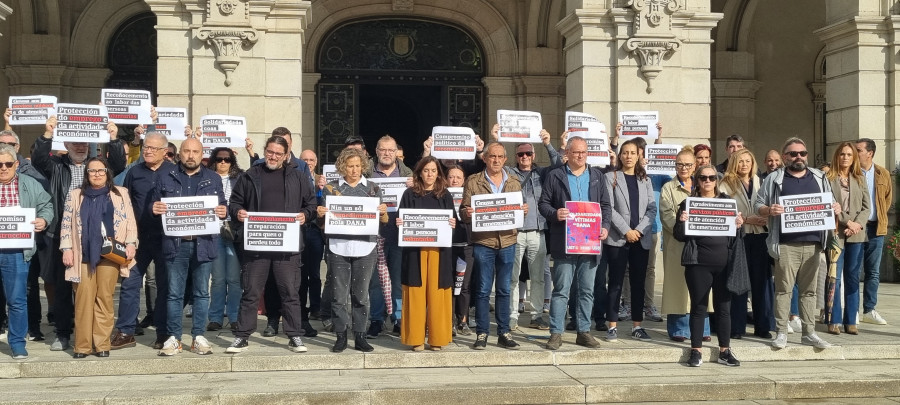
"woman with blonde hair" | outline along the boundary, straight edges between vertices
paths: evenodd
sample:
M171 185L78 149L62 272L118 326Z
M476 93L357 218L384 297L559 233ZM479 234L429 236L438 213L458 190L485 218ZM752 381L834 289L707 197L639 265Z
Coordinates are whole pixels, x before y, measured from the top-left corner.
M729 159L722 182L719 185L718 190L736 200L738 209L744 219L743 227L745 248L751 284L752 307L754 318L754 336L770 340L771 336L770 331L775 330L774 315L774 288L773 275L765 241L768 235L766 227L767 218L757 214L753 208L761 182L757 174L757 164L754 154L747 149L741 149L734 152ZM731 339L741 339L746 332L747 306L747 293L732 297L731 313L732 317Z
M842 246L842 252L838 259L835 289L832 312L828 326L828 333L840 335L842 323L847 334L858 335L857 318L859 303L860 270L862 263L864 242L867 240L865 226L871 210L871 202L866 183L855 148L855 144L851 142L843 142L836 148L832 161L832 169L826 175L831 184L834 201L840 204L841 212L836 219L838 228L836 234L838 243Z

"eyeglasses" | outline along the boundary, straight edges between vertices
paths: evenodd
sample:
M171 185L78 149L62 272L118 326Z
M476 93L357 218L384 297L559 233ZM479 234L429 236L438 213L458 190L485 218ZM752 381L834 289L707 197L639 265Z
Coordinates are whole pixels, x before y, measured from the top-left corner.
M14 161L15 162L0 162L0 167L4 167L8 169L12 168L15 163L18 163Z
M17 143L13 142L0 142L0 144L8 145L14 147L18 146L17 145Z
M103 168L99 169L87 169L87 173L90 175L95 175L106 174L108 169L106 168Z
M172 152L167 152L166 155L169 158L174 158L176 154Z
M799 156L802 157L807 157L808 153L808 151L787 151L789 152L785 152L785 154L793 158L795 158Z
M534 153L531 151L528 151L524 152L517 152L517 157L521 158L522 157L529 156L527 157L532 157Z
M214 157L214 162L219 163L227 162L228 163L232 163L232 161L231 157L216 157L215 159Z
M156 147L148 145L144 145L144 151L156 153L167 149L167 147Z
M675 165L677 169L688 169L693 167L695 165L692 163L676 163Z
M703 175L698 175L697 177L698 181L703 182L707 181L714 182L717 180L717 175L711 175L707 176Z
M285 156L285 153L280 153L269 150L265 150L265 155L267 156L271 156L277 158L281 158Z

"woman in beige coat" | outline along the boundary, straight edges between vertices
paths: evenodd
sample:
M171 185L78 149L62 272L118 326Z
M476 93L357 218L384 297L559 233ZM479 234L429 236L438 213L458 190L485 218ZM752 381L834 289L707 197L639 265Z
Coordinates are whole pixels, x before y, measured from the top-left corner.
M99 357L109 357L110 337L114 323L113 296L119 276L128 277L130 268L136 264L134 260L137 240L137 226L130 198L127 189L113 185L108 163L102 158L92 158L87 161L82 188L71 190L67 198L61 225L61 239L60 248L63 252L63 263L66 267L65 279L73 283L75 291L75 329L74 358L84 358L93 352ZM115 240L126 244L127 263L121 266L99 255L105 235L112 236Z
M695 158L691 147L686 147L676 157L676 175L674 179L662 186L660 193L660 218L663 226L664 262L664 275L662 301L662 312L666 314L668 336L672 341L683 342L690 337L689 318L690 307L688 291L684 275L684 268L681 263L683 244L674 238L673 232L676 221L676 214L680 203L691 194L694 184L692 176L695 166ZM704 327L704 339L710 336L708 319Z

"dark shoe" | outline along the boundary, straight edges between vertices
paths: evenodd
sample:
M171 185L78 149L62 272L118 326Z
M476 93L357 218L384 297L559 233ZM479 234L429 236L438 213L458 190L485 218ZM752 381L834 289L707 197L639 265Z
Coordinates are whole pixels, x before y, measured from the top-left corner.
M374 339L378 337L381 333L383 329L383 321L374 320L376 321L371 321L368 329L366 333L366 338Z
M44 341L45 337L42 332L38 331L34 331L36 332L29 332L28 342L29 341Z
M143 336L145 332L144 331L140 326L136 326L134 335L137 336Z
M517 342L514 341L512 336L508 331L507 333L501 334L498 338L498 346L508 349L513 350L518 350L520 346Z
M720 351L718 358L718 363L728 366L735 367L740 365L740 361L735 358L732 353L730 349L726 349L725 351Z
M478 350L482 350L486 349L487 339L488 335L485 333L478 333L476 337L476 339L473 345L473 349Z
M333 332L334 330L334 325L331 319L323 319L322 321L323 325L323 329L327 332Z
M320 320L320 313L317 309L316 311L310 311L308 318L311 320Z
M226 347L225 353L233 354L240 353L246 350L249 345L247 339L242 338L238 337L235 337L231 345L227 349Z
M608 325L604 322L606 321L598 321L595 326L595 330L599 332L604 332L609 330Z
M347 336L346 332L337 332L336 335L337 338L335 343L331 350L332 352L337 353L343 352L347 346Z
M702 339L703 342L711 342L711 336L703 336Z
M375 349L369 344L368 345L366 334L362 332L357 332L353 334L355 339L354 349L364 352L370 352Z
M53 313L52 312L48 312L47 315L47 322L49 326L55 326L55 317Z
M132 347L137 346L133 335L126 334L119 331L113 338L110 343L111 350L116 350L128 347Z
M398 320L399 321L395 322L393 327L392 332L399 337L401 336L401 334L400 321Z
M456 326L456 330L459 335L464 336L468 336L472 334L472 332L469 327L467 323L468 322L461 322Z
M641 327L634 327L636 328L632 328L632 330L631 334L632 338L642 341L649 341L652 339L651 338L647 332Z
M576 344L584 347L591 348L596 348L600 345L593 336L588 332L578 332L576 338Z
M772 336L770 332L768 331L754 331L754 336L765 339L772 339Z
M702 355L701 351L697 350L691 350L690 357L688 361L688 365L691 367L698 367L703 363L702 359Z
M234 332L238 330L239 327L239 323L235 322L230 322L229 326L230 330Z
M308 321L304 321L301 325L304 332L303 336L306 337L314 337L318 335L318 331L312 327L312 326Z
M95 353L96 356L101 358L105 358L109 357L110 353L109 351L100 351Z
M571 319L565 326L565 330L568 331L575 331L576 329L576 323L574 319Z
M210 322L207 326L206 330L209 331L217 331L221 329L222 327L221 323L217 322Z
M677 335L675 336L670 336L670 340L677 342L684 342L686 341L686 337L682 336L677 336Z
M139 327L143 328L147 328L151 326L153 322L153 315L152 313L148 313L138 324Z
M167 336L157 336L157 338L154 343L153 342L152 348L156 350L161 350L165 344L168 338Z
M731 335L731 339L739 340L742 339L743 335L738 333L732 333Z
M77 352L73 354L73 358L76 359L83 359L87 357L88 355L89 354L81 353L77 353Z
M269 324L262 333L262 336L267 337L273 337L277 335L278 333L278 326L276 325Z
M561 338L561 334L557 333L551 333L550 339L548 341L545 347L550 350L558 350L561 346L562 342Z
M50 347L50 351L64 351L70 347L69 343L70 341L69 337L60 337L58 336L52 343Z

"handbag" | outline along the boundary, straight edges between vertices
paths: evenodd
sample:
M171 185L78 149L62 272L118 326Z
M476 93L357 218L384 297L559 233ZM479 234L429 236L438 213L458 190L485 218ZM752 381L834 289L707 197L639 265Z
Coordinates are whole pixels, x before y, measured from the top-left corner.
M741 295L750 291L751 287L749 276L749 271L743 239L744 233L743 229L740 229L737 236L734 239L733 247L730 258L731 266L729 266L731 270L726 281L726 286L729 291L736 295Z
M100 256L105 259L109 260L121 266L128 263L126 248L126 244L116 240L112 237L106 235L105 225L101 225L101 233L104 240L100 250Z

